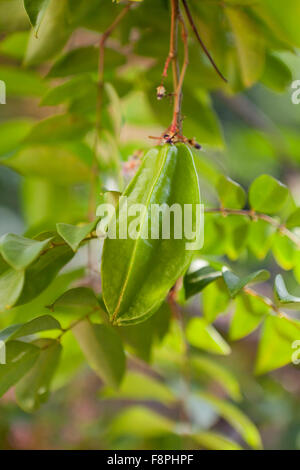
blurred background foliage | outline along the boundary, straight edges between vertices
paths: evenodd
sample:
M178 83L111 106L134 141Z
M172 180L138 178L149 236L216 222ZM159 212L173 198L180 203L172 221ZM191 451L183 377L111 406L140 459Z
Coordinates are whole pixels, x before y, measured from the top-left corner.
M11 390L0 401L0 449L39 448L164 449L260 447L260 439L253 424L259 429L265 449L300 449L299 367L290 365L256 378L253 371L259 336L257 327L262 319L241 318L250 335L242 341L231 342L247 335L238 324L229 326L233 308L221 284L213 283L182 307L189 318L198 316L200 311L216 320L217 329L230 340L231 355L222 356L224 345L217 340L217 349L189 338L193 348L199 347L204 353L193 356L190 367L192 390L183 409L173 396L186 396L186 382L179 376L181 355L185 347L174 324L168 332L170 312L165 312L165 326L150 320L146 325L122 329L127 346L139 359L131 358L129 371L117 395L87 369L81 352L70 333L64 336L64 357L55 375L50 400L32 415L17 407ZM53 230L58 222L74 224L86 222L96 114L98 49L99 33L103 33L123 7L108 0L50 0L41 16L31 16L31 26L22 0L0 0L0 77L7 85L7 104L0 107L0 235L9 232L34 236L45 230ZM213 69L191 32L189 39L190 62L184 86L184 135L201 143L203 150L195 153L203 200L206 207L218 207L217 181L224 174L237 181L247 191L255 178L266 173L285 183L290 193L280 215L284 221L300 205L300 166L299 107L292 103L292 81L300 78L299 48L300 44L300 5L298 0L290 0L283 5L280 0L189 0L190 7L205 43L228 82L224 83ZM103 102L103 129L98 150L99 173L98 194L106 190L120 190L132 175L135 151L146 151L154 142L147 137L159 135L171 122L172 96L158 102L156 95L169 45L169 0L144 0L133 7L108 40L105 56L105 94ZM300 252L291 242L262 223L250 228L248 219L218 218L206 215L205 246L198 259L226 263L241 275L264 267L271 272L272 278L283 270L289 290L300 296ZM91 271L82 279L87 260L87 248L83 247L69 264L41 295L27 304L1 313L0 326L24 322L49 311L45 308L71 286L92 286L99 291L99 277ZM260 288L260 294L272 296L272 286L266 282ZM98 270L100 246L94 242L95 261L93 269ZM267 364L265 372L290 362L284 359L283 363ZM180 428L185 421L192 422L193 433ZM165 80L166 93L173 93L170 77ZM238 308L247 315L240 295ZM230 402L238 402L238 407L230 410ZM201 324L190 330L201 332Z

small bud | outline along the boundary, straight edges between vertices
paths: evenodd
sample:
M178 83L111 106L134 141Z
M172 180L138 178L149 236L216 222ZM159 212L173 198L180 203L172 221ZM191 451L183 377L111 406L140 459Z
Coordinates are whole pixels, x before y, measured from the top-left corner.
M157 87L157 98L158 100L162 100L166 95L166 90L164 86L162 85L161 85Z

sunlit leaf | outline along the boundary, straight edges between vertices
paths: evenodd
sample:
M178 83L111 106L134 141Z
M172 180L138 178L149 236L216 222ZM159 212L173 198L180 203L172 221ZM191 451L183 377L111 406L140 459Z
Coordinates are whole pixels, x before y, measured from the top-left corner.
M188 324L186 330L186 336L189 343L193 346L197 348L202 349L209 352L217 354L226 355L230 353L230 347L214 327L210 324L203 318L193 318Z

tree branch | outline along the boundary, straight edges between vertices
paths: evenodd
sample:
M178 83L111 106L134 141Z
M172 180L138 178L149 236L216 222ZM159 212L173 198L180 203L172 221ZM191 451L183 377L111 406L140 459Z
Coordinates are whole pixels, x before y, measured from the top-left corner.
M210 209L208 208L203 211L208 214L218 213L226 216L229 215L243 216L247 216L252 219L258 219L263 220L274 227L287 237L300 249L300 238L291 231L283 224L279 222L275 219L266 214L259 213L252 210L240 210L221 208L216 208Z

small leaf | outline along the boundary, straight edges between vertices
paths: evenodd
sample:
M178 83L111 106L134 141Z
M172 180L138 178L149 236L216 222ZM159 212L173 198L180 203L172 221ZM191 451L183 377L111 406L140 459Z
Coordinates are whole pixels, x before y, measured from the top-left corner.
M134 406L124 410L115 417L110 424L109 430L109 434L113 436L133 435L138 437L149 438L166 434L168 434L175 430L175 423L161 414L142 406Z
M262 445L261 438L258 431L256 427L249 419L246 415L235 406L225 401L215 397L207 393L199 393L198 395L205 401L212 405L221 416L238 432L239 432L247 444L249 444L252 448L257 449L261 449Z
M175 401L176 398L166 385L162 382L157 380L150 376L140 373L132 371L129 371L126 375L120 387L117 391L113 389L107 388L101 391L101 397L105 399L112 398L130 400L142 400L157 401L167 405Z
M294 242L284 235L278 232L274 236L272 246L272 252L277 263L281 267L286 270L292 270L296 263L297 248Z
M287 187L276 179L269 175L261 175L251 184L249 192L249 198L251 207L255 210L259 212L264 212L269 214L278 213L285 203L287 199L289 191Z
M235 310L232 319L231 319L229 335L231 339L235 341L245 337L254 331L259 325L265 316L270 312L270 308L264 303L262 299L253 297L243 292L237 296L235 303Z
M214 327L210 324L203 318L194 318L189 321L186 330L186 336L189 343L193 346L197 348L202 349L209 352L217 354L225 355L229 354L231 350L230 347Z
M18 300L21 294L24 284L25 275L23 271L17 271L10 269L4 272L0 277L0 311L11 308Z
M76 115L66 114L52 116L38 122L31 130L25 139L25 144L37 144L54 143L80 139L86 134L89 129L89 125L83 118Z
M30 344L17 341L9 341L6 346L6 364L0 365L0 397L2 396L23 377L32 368L38 357L40 352L40 349Z
M167 333L169 328L171 317L171 311L168 303L164 302L153 316L147 319L145 322L135 325L117 327L118 332L132 353L146 362L151 361L152 348L154 345L161 342Z
M49 315L45 315L36 318L28 322L28 323L13 325L1 331L0 332L0 341L6 341L27 336L43 331L56 329L60 330L61 327L58 321Z
M236 45L236 49L240 67L242 80L245 86L248 87L252 86L260 77L263 71L265 60L265 49L264 38L260 32L258 25L251 15L247 14L242 8L226 7L226 13L229 19L233 32Z
M186 274L184 278L184 286L186 299L190 298L203 290L209 284L222 276L222 272L216 270L210 266L205 266L191 273Z
M76 226L68 224L61 223L57 224L57 231L59 234L72 249L72 250L76 252L81 242L91 234L95 229L99 220L99 218L93 222L80 226Z
M56 246L44 254L26 269L26 275L24 285L21 296L16 299L19 305L25 304L43 292L53 280L61 269L71 260L74 254L68 246ZM0 281L0 287L1 285L1 279Z
M275 279L275 287L274 285L275 292L275 296L278 304L283 306L286 308L296 309L299 310L300 306L300 297L297 297L290 294L287 289L283 278L281 275L277 275Z
M283 93L288 87L292 83L293 79L292 73L290 69L283 61L273 54L267 54L266 59L266 64L264 72L261 81L264 85L277 92Z
M230 297L227 289L222 278L216 280L216 282L210 284L203 292L203 313L208 322L212 323L216 319L219 314L225 314L229 305L230 301Z
M7 263L11 265L14 269L18 270L26 268L29 265L34 262L50 242L51 238L41 241L33 240L16 235L12 234L7 234L0 238L0 252Z
M29 17L31 23L33 27L37 29L48 6L49 2L49 0L24 0L24 3L25 9Z
M86 47L80 47L67 52L56 61L48 74L49 78L65 77L85 73L97 71L98 63L98 57L99 55L98 48L91 46ZM116 67L124 63L124 56L112 49L107 49L106 60L107 67L111 66Z
M293 229L299 227L300 227L300 207L298 207L288 218L286 222L286 227L289 229Z
M123 377L125 370L125 356L122 344L120 339L113 329L105 325L92 324L89 320L83 320L71 329L72 330L90 366L100 377L105 382L114 387L118 387Z
M198 433L191 436L201 447L210 450L242 450L242 447L237 443L229 439L225 436L221 434L214 432L209 431L205 432L198 432Z
M22 409L27 412L32 412L38 409L42 403L47 401L49 394L49 390L53 376L58 365L61 353L62 347L56 340L46 339L41 339L36 342L41 348L38 358L31 370L19 381L16 387L16 398L17 402Z
M221 175L217 183L217 189L218 193L221 203L224 208L235 209L240 209L245 206L246 198L246 194L243 188L239 184L232 180L228 177Z
M192 368L195 374L195 379L199 373L201 377L204 373L205 374L216 382L221 385L232 399L237 401L241 400L241 393L239 384L235 376L228 369L224 367L216 361L206 357L198 355L191 356L190 363Z
M99 302L95 294L91 289L83 287L79 287L68 290L59 297L49 308L59 319L64 327L67 328L70 326L70 323L78 320L83 317L96 311L101 309Z
M265 320L261 335L255 369L256 374L263 374L286 365L292 362L292 357L293 351L292 346L295 341L299 340L300 336L300 322L282 317L268 316Z
M48 191L47 196L52 183L58 185L52 189L64 194L68 194L67 190L63 193L61 185L71 185L75 183L86 182L90 180L90 169L88 165L81 156L80 149L73 143L69 143L57 145L35 145L28 147L27 146L21 149L13 155L1 160L2 164L23 175L31 178L29 181L32 187L34 182L40 188L46 187ZM38 181L37 178L47 180L45 181ZM47 181L50 184L46 185Z
M57 1L51 1L48 8L46 10L42 23L40 24L38 37L36 37L36 32L32 30L27 48L25 59L26 65L37 65L49 59L61 51L72 31L71 26L68 20L69 16L69 4L68 0L61 0Z
M264 282L269 279L270 275L268 271L264 270L260 270L250 274L242 278L240 278L231 271L227 269L223 269L223 278L228 290L231 297L233 298L248 284Z
M249 229L248 245L253 254L260 260L264 259L271 248L276 228L272 226L267 222L263 220L258 219L253 221L252 222Z
M87 313L99 309L99 302L95 294L91 289L83 287L79 287L77 288L73 288L67 291L58 298L50 307L53 312L60 313L72 313L76 311Z

